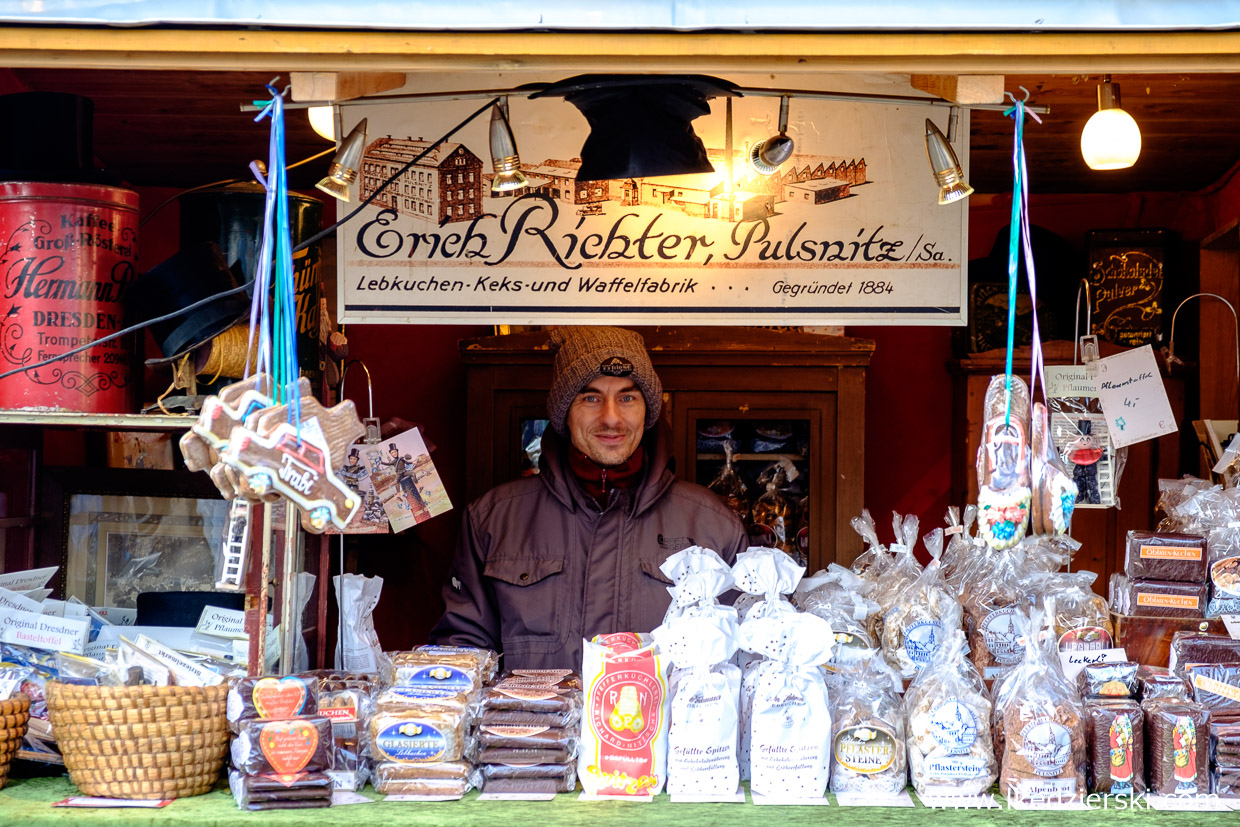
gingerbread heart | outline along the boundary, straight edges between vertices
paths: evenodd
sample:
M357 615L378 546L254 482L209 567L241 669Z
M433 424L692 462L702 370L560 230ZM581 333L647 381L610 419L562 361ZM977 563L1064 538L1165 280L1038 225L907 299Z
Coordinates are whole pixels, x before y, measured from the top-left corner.
M284 719L293 717L301 713L307 698L307 690L304 682L298 678L290 676L282 678L266 677L256 682L252 692L253 703L260 717L271 719Z
M318 749L319 735L315 727L301 720L274 721L262 727L259 743L261 751L277 774L288 775L301 771L313 757Z

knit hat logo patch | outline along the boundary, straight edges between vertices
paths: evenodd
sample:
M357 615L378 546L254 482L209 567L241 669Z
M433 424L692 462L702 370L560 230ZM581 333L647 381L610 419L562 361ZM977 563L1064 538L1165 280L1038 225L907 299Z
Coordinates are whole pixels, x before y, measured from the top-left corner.
M613 356L600 364L599 371L601 375L616 377L625 377L633 373L634 368L633 364L629 360L619 356Z

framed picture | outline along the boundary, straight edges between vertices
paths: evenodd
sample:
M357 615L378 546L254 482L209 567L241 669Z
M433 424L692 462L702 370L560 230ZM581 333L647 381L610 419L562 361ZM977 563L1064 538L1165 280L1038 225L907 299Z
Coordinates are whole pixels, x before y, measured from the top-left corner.
M213 591L216 564L228 518L228 503L222 500L206 475L179 471L72 468L46 468L44 476L42 510L46 520L40 556L61 566L60 590L63 597L75 596L90 606L135 608L138 593L146 591Z

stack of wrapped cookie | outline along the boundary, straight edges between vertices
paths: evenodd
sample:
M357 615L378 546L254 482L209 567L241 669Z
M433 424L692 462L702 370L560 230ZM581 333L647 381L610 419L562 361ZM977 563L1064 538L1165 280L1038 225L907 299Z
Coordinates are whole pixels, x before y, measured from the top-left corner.
M1240 723L1228 723L1211 721L1210 726L1210 736L1212 771L1211 792L1222 798L1240 798Z
M336 790L360 790L369 779L369 767L362 748L365 727L373 710L374 697L378 689L379 679L377 675L336 670L317 670L300 676L319 680L318 715L330 719L333 739L333 767L328 773Z
M582 707L582 684L580 676L568 670L516 670L504 674L498 682L484 688L481 694L476 732L468 756L477 763L483 793L560 793L574 791L576 784L576 763L580 746L580 722Z
M492 651L468 647L422 646L409 651L390 653L384 681L389 686L376 697L374 712L366 726L373 765L372 782L378 793L451 799L461 797L477 783L473 767L467 759L472 708L482 685L496 673L496 655Z
M243 678L230 688L227 704L227 718L235 735L231 747L233 769L230 773L230 786L239 808L249 810L301 809L331 806L332 780L327 773L333 766L333 739L330 719L316 715L319 701L319 681L317 677L268 676Z

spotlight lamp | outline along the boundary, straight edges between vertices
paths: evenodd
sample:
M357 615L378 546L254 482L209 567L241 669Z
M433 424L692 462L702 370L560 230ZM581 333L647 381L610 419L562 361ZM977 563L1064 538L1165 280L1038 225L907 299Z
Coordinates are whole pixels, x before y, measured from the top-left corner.
M1132 167L1140 155L1141 147L1141 136L1139 126L1131 116L1120 107L1120 84L1112 82L1109 75L1105 75L1097 91L1098 109L1087 122L1081 136L1081 149L1084 160L1091 169L1100 170L1122 169Z
M329 167L328 175L316 184L317 188L346 203L351 201L350 186L357 180L367 136L367 119L363 118L350 132L336 153Z
M778 168L790 158L795 148L794 141L786 135L790 96L781 96L778 123L779 134L753 144L750 154L750 163L754 170L760 174L769 176L777 172Z
M938 205L946 205L965 198L973 193L973 189L966 181L959 161L948 139L928 117L925 121L926 132L925 136L926 148L929 161L936 182L940 188L938 200ZM958 117L957 110L953 108L950 116L953 120ZM949 132L954 131L949 120Z
M492 194L512 191L526 187L528 182L520 168L521 164L514 136L512 132L508 114L508 97L504 96L492 106L489 136L489 141L494 173L491 185Z

